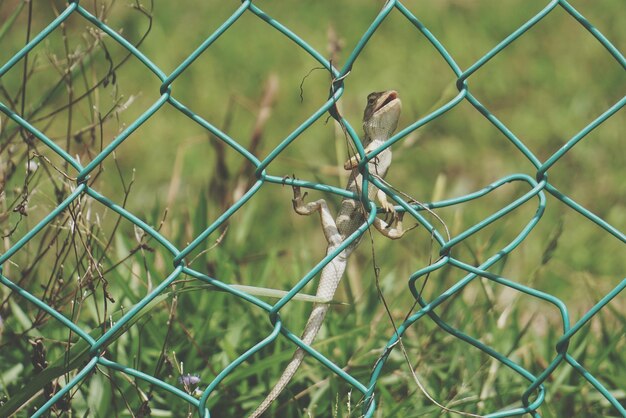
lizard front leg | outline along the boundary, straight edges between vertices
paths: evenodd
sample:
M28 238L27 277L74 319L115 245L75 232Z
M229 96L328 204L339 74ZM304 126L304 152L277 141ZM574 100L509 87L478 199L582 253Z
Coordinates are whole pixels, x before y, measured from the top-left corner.
M360 157L358 154L353 156L348 160L344 163L344 169L347 170L351 170L355 169L358 165L360 161ZM375 149L377 144L373 144L371 143L364 148L364 153L367 154Z

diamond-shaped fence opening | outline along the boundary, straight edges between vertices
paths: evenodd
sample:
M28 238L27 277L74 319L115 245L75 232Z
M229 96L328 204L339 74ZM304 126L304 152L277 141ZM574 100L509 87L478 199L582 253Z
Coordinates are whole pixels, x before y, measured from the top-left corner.
M297 258L305 268L289 263L270 227L255 217L262 200L288 224L289 201L283 207L262 196L283 186L301 186L315 193L360 199L325 179L346 176L333 166L302 181L283 170L289 163L302 170L318 167L308 153L329 156L309 134L330 117L338 122L335 134L368 162L389 146L407 151L396 157L407 169L402 177L410 184L419 173L417 148L423 132L442 136L448 117L480 119L494 148L473 156L467 145L455 147L498 173L479 177L483 184L461 183L447 199L436 186L433 202L419 203L373 175L364 176L396 203L396 210L415 223L436 255L426 262L414 263L403 281L403 296L410 295L414 308L386 328L371 351L376 355L363 372L307 345L309 356L357 394L357 415L375 416L386 365L403 367L392 355L411 347L415 328L428 329L428 341L451 339L450 357L460 349L481 360L466 367L474 373L490 364L484 384L469 409L451 395L451 403L420 412L472 410L489 417L553 415L565 378L597 393L595 405L583 411L626 416L623 365L623 311L609 304L626 288L626 279L606 276L621 268L619 262L597 257L611 268L596 268L604 282L590 287L592 303L574 309L538 282L563 233L563 216L545 214L551 211L575 213L577 223L595 228L584 236L600 237L621 261L626 237L619 226L623 217L598 204L603 217L574 198L563 175L553 182L549 173L563 168L589 138L602 148L604 139L592 137L626 105L623 54L567 0L554 0L529 13L530 19L508 29L503 40L488 45L485 54L463 67L431 27L401 1L387 1L374 17L359 12L364 32L348 36L356 42L346 46L329 27L329 51L314 48L308 31L288 26L263 11L263 4L246 0L198 45L184 45L185 55L167 72L141 46L155 22L150 10L138 2L130 7L147 22L146 34L134 25L129 35L107 23L108 3L90 10L75 0L56 8L42 30L31 24L37 2L19 2L0 27L0 39L15 35L16 22L28 12L26 44L0 65L0 141L2 180L0 219L4 243L0 260L0 354L3 358L0 415L5 417L26 409L33 416L88 410L94 405L124 404L141 417L170 405L172 415L223 416L222 406L235 416L247 413L266 391L263 382L250 378L280 346L287 355L303 343L288 329L298 312L291 301L342 248L319 260L308 256ZM596 97L580 105L594 116L554 132L575 132L567 138L549 138L550 147L527 134L547 131L518 129L538 114L515 115L526 97L512 97L515 74L536 68L513 58L520 43L541 41L539 26L549 27L554 16L576 27L610 63L601 68L618 68L608 106ZM350 96L351 81L386 69L368 64L382 47L382 39L367 45L390 15L403 25L388 25L391 42L402 44L399 33L410 33L439 63L425 63L418 74L448 72L436 80L451 79L430 111L414 110L410 92L400 91L411 122L366 156L350 108L344 113L342 99ZM300 91L293 92L312 110L303 117L291 118L285 105L277 117L288 122L261 144L278 77L245 84L265 93L258 105L243 97L227 98L209 89L196 101L179 87L202 89L202 66L220 66L235 39L221 39L244 19L282 42L276 60L288 60L291 54L318 67L329 79L321 96L319 76L301 75ZM553 344L553 353L536 353L529 363L521 345L529 328L505 327L510 311L494 302L496 292L513 306L516 300L546 314L544 337ZM155 155L151 169L172 173L168 185L151 192L164 194L176 221L169 223L167 207L141 208L141 201L151 202L148 192L133 202L133 187L151 174L125 171L123 166ZM609 360L623 370L607 377L602 363L586 364L590 320L599 318ZM139 79L157 83L149 93L123 98L123 87L115 86L123 64L132 66L126 86ZM479 307L504 310L493 322L493 332L477 335L467 315ZM266 277L285 276L292 280L278 301L272 303L241 283L278 287ZM54 38L63 42L80 35L79 21L85 25L84 44L55 45L40 68L32 63ZM237 76L245 75L260 51L245 57L245 45L236 51ZM231 122L235 104L247 110L252 135ZM161 133L195 132L171 141L150 138L164 118L170 122ZM532 241L544 252L523 271L528 280L517 277L510 265L531 263ZM495 153L514 153L516 169L487 160ZM123 398L110 404L98 398L107 384ZM28 352L35 372L25 377L23 360L14 355L18 350ZM453 221L463 208L474 207L472 222ZM607 331L603 316L608 311L617 317L614 333ZM488 85L493 72L507 72L505 84ZM236 403L228 402L233 382L243 382ZM574 102L586 89L573 86L565 88ZM206 369L202 384L184 372ZM119 116L137 100L132 121ZM24 390L5 389L18 375ZM382 56L412 61L393 52L392 43ZM589 74L589 84L603 84L602 74ZM38 93L26 81L42 75ZM348 50L341 66L335 54L345 46ZM593 243L569 242L568 252ZM499 118L498 100L506 101L505 117ZM255 335L242 320L261 324ZM228 316L217 315L226 305L234 309ZM163 32L197 30L183 25ZM307 158L294 164L295 149ZM299 243L314 244L305 231ZM614 143L616 126L604 141ZM509 345L498 344L497 338L512 339ZM211 111L195 108L210 101ZM177 355L168 347L181 342ZM109 104L109 113L99 111L104 102ZM361 235L374 220L372 212ZM562 265L555 274L572 271ZM215 118L223 107L224 121ZM265 74L273 63L263 62ZM560 110L542 116L558 117Z

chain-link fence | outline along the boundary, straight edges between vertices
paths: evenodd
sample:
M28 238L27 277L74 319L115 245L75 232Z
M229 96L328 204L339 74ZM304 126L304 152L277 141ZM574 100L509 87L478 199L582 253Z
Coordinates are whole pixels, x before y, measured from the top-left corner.
M388 357L408 328L418 321L432 321L444 331L482 351L528 381L527 389L519 395L519 404L491 413L490 418L528 414L537 416L546 394L543 384L559 366L568 363L622 415L626 417L626 408L602 382L584 368L574 354L570 342L593 317L626 287L626 279L609 292L578 321L571 325L567 306L556 297L523 285L491 272L490 268L513 252L541 220L548 201L548 195L560 201L623 243L626 239L625 234L559 190L548 179L548 171L591 132L626 105L626 96L620 99L572 137L557 151L542 162L529 147L472 94L468 78L557 8L563 10L593 35L619 65L626 70L626 58L588 20L565 0L554 0L464 71L444 46L414 14L400 1L388 1L364 34L340 70L297 34L297 28L289 29L248 0L175 69L168 75L119 33L94 16L76 1L71 1L55 19L0 68L0 78L4 75L72 15L81 17L105 33L145 65L145 71L153 73L161 82L159 98L85 166L8 104L0 102L0 110L77 171L74 191L0 257L0 266L4 265L37 234L81 196L87 195L130 221L171 253L174 261L171 274L113 324L102 336L94 337L4 274L0 278L2 284L64 325L80 338L62 369L62 373L78 370L65 386L54 392L34 416L41 416L98 367L146 381L181 398L197 409L200 416L210 416L206 401L229 374L278 338L287 338L348 383L365 397L363 415L370 417L376 410L376 394L377 382ZM275 304L270 304L187 265L184 260L261 189L273 185L295 185L347 197L362 198L330 185L287 178L269 173L268 166L312 124L329 113L345 127L363 161L359 167L366 172L368 162L385 148L392 146L423 126L435 120L462 102L469 103L507 138L534 168L537 175L513 174L502 178L478 191L452 199L420 205L408 201L379 179L368 175L364 181L373 183L395 201L398 212L405 212L431 233L439 249L439 260L411 274L407 284L421 308L408 317L389 341L383 354L373 367L369 381L360 381L311 347L305 346L299 338L283 326L280 311L340 252L341 247L324 258ZM259 159L238 142L191 110L175 97L172 85L182 73L244 14L253 15L292 41L332 74L333 79L328 100L263 159ZM256 179L252 187L187 246L179 249L147 222L89 186L88 180L94 169L106 159L143 124L165 107L176 109L212 134L254 166ZM266 311L275 329L264 340L251 347L220 372L198 398L164 381L107 358L105 348L127 330L138 313L150 308L173 282L185 276L210 284ZM394 135L384 146L366 155L359 137L348 121L335 111L335 103L344 93L344 82L368 41L390 13L398 13L405 17L442 57L456 77L458 93L453 99ZM561 315L562 329L554 357L541 373L533 374L501 352L455 328L438 316L435 309L454 296L471 282L483 278L554 305ZM425 207L432 211L478 199L508 183L525 184L528 190L525 194L450 240L424 215ZM455 246L482 229L504 217L527 202L535 202L536 211L516 238L479 265L471 265L455 257ZM447 290L431 300L424 299L420 293L420 282L432 272L451 265L468 273ZM376 210L371 202L363 201L370 214L367 223L350 240L358 239L373 222ZM56 378L55 371L48 368L41 375ZM2 408L15 408L10 402Z

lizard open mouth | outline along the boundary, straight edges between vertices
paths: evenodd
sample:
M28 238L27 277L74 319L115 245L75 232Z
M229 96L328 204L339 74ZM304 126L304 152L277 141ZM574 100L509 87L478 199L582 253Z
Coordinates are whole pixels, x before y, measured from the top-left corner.
M375 109L375 113L379 111L394 101L398 98L398 96L397 92L391 90L383 102Z

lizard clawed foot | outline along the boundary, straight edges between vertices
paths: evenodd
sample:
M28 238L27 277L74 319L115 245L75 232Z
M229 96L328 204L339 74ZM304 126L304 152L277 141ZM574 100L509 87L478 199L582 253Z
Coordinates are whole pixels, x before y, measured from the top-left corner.
M389 202L387 198L387 196L382 190L378 190L376 196L376 197L384 211L388 214L390 213L394 215L394 218L396 213L395 208L393 202Z
M386 199L380 202L382 207L386 213L390 213L395 215L394 216L395 218L396 211L393 203L388 202Z
M402 224L403 218L406 212L394 212L394 220L397 226Z
M295 185L292 186L294 196L292 200L293 206L295 211L298 212L304 205L304 198L307 196L308 192L303 193L302 195L301 188L302 187ZM295 176L294 179L295 181Z
M386 212L385 211L385 216L384 220L387 225L387 228L389 228L396 224L396 226L402 223L403 215L404 217L404 212L398 212L393 209L392 211Z
M388 201L386 195L379 190L377 197L383 210L384 210L385 214L384 221L389 225L393 224L397 217L395 208L393 203ZM388 215L391 215L391 219L392 220L388 221Z

